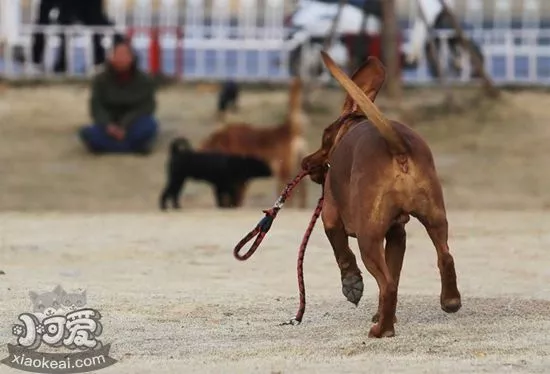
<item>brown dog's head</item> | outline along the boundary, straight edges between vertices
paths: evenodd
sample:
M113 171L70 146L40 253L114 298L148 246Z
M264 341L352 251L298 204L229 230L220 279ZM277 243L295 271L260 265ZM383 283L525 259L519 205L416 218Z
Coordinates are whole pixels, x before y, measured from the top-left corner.
M364 118L364 115L350 95L346 95L340 116L329 126L324 130L320 149L302 160L302 168L310 171L310 176L311 180L319 184L323 183L328 166L327 161L331 151L338 142L341 137L354 122L359 118ZM366 61L351 77L352 81L366 94L371 101L374 101L384 82L385 78L385 69L381 62L377 58L370 56Z

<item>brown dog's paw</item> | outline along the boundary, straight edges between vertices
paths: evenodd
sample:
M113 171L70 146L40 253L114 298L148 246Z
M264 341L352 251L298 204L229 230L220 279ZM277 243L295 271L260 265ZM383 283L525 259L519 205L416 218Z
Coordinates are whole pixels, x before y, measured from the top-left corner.
M378 324L373 325L370 330L368 336L370 338L375 338L394 337L395 335L395 331L393 327L390 329L382 330L380 324L376 323Z
M447 313L454 313L461 309L461 299L459 298L452 298L450 299L441 301L441 309Z
M374 314L371 320L374 323L378 323L379 321L380 316L378 312ZM397 323L397 319L395 315L392 322Z
M352 274L342 279L342 291L344 295L347 299L349 301L357 306L362 296L364 287L363 282L361 275Z

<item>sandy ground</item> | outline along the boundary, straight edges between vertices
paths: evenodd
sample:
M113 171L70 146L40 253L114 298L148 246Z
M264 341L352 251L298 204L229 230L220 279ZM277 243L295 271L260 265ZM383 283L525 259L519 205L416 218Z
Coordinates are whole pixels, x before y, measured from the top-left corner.
M160 91L158 116L163 126L156 152L150 157L121 156L93 157L84 151L76 136L77 128L88 121L87 107L88 87L77 86L7 89L0 94L0 211L66 211L87 212L148 211L155 208L160 190L164 182L164 167L169 140L178 134L188 137L195 145L217 127L212 115L216 104L215 93L207 88L176 87ZM550 207L550 177L545 169L550 131L549 94L531 92L505 93L499 102L491 103L481 98L476 90L461 90L455 96L456 104L449 110L441 106L443 94L436 90L420 90L408 93L398 112L381 97L378 103L390 116L403 119L412 125L427 139L433 150L439 174L444 186L447 205L450 209L545 209ZM248 121L259 126L266 126L278 123L286 113L287 95L283 90L257 91L243 92L241 112L229 118ZM335 119L344 97L339 90L329 90L319 95L311 114L311 125L307 131L311 151L319 147L322 129ZM272 180L253 181L246 204L249 208L270 206L278 193ZM209 187L201 183L191 183L186 189L183 206L210 208L214 205ZM311 184L310 204L313 208L319 190L316 185Z
M0 259L6 275L1 278L0 298L4 300L0 315L5 327L0 330L0 341L12 341L8 326L29 306L28 291L60 283L66 288L87 286L89 304L103 312L104 326L103 342L112 342L112 356L122 361L103 373L355 373L375 372L408 373L534 372L547 373L550 367L550 277L547 248L550 243L545 213L457 212L450 214L452 250L455 256L460 290L463 295L463 310L448 316L439 307L439 281L434 250L421 226L415 222L410 224L408 246L399 297L397 335L394 339L374 340L366 338L377 300L375 282L367 275L363 300L357 308L346 301L340 292L339 273L330 248L320 227L314 232L306 259L305 269L308 304L304 321L301 326L277 326L293 317L298 303L295 272L295 252L309 213L288 211L283 213L260 251L246 263L239 263L231 256L231 246L258 220L258 212L248 211L214 214L204 211L192 211L178 215L144 214L71 215L61 214L6 214L0 216L3 249ZM203 226L203 234L197 234L198 225Z
M170 88L159 92L159 118L163 125L158 147L152 156L88 156L76 140L76 128L87 121L85 86L6 89L0 90L0 271L1 320L0 345L14 341L9 331L18 314L30 309L29 290L46 291L60 283L66 288L87 288L89 304L101 310L104 317L104 342L112 342L112 356L121 361L103 373L340 373L389 372L393 373L550 372L550 290L548 217L550 181L546 168L550 95L539 92L506 93L498 103L489 103L472 90L457 91L455 107L442 109L440 91L421 90L407 93L398 110L381 97L379 104L386 113L408 120L428 141L433 149L446 198L451 226L450 244L455 257L464 307L458 314L446 315L439 307L439 282L434 248L418 223L409 223L409 239L398 305L397 337L375 341L367 338L376 298L376 285L367 273L365 296L357 309L340 294L339 275L330 247L319 225L315 231L306 258L305 273L309 305L301 326L277 326L294 315L298 301L295 271L296 251L311 212L283 210L260 251L246 263L238 263L231 255L232 246L261 218L261 210L270 206L275 198L274 180L254 181L244 209L232 211L216 211L208 185L191 182L185 189L182 212L158 213L156 200L164 180L164 165L168 141L175 135L187 135L195 144L216 127L211 118L216 96L207 90L187 87ZM238 117L260 125L276 123L285 112L285 91L245 91ZM338 91L325 91L316 102L308 135L311 150L317 146L322 128L334 119L343 97ZM310 205L312 209L320 189L310 184ZM16 373L2 365L0 373Z

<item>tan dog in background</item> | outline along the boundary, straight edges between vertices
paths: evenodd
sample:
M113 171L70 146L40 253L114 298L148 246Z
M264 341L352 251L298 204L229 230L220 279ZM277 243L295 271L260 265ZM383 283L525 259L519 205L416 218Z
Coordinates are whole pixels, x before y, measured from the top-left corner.
M350 302L358 304L363 292L363 280L354 255L348 244L348 237L357 238L362 260L369 273L375 278L379 288L378 312L374 315L369 337L393 337L398 287L406 245L405 225L411 216L416 217L425 227L436 249L441 280L440 304L443 310L448 313L457 312L461 306L461 297L457 287L454 260L448 248L448 226L442 190L429 146L416 132L402 123L387 120L373 103L385 79L385 70L380 61L372 57L350 78L336 66L327 54L322 53L325 64L348 93L340 117L324 131L321 148L303 160L302 166L313 171L312 179L318 183L324 183L324 201L322 216L325 231L333 249L341 274L343 293Z
M199 149L203 151L214 151L237 155L258 157L270 165L274 174L278 180L277 195L281 192L285 186L299 169L301 159L306 155L307 145L304 135L304 131L309 121L302 108L302 96L303 82L298 78L294 78L290 85L289 100L289 108L287 118L281 125L275 127L263 128L254 127L246 123L228 124L214 132L204 140ZM296 190L299 201L299 207L305 208L307 201L306 185L302 185ZM242 205L246 188L245 184L240 194L240 205ZM295 199L288 199L288 205L293 205Z

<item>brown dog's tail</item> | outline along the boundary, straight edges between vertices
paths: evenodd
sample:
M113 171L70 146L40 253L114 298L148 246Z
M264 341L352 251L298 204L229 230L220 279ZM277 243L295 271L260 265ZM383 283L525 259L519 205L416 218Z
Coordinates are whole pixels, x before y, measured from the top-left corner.
M292 134L298 136L303 135L304 129L307 123L307 117L303 110L303 84L302 80L298 77L294 77L290 85L289 100L288 116L287 121L287 126L289 126Z
M323 61L332 74L355 102L359 108L364 113L377 129L387 142L393 154L400 154L407 153L407 148L403 140L383 114L363 91L338 67L327 53L323 51L321 53Z

